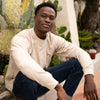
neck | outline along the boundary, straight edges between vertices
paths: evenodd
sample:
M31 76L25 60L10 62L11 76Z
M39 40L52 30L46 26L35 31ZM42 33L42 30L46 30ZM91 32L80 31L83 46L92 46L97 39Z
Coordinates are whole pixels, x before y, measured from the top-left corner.
M35 28L34 27L35 34L41 39L45 39L46 37L46 33L42 33L40 32Z

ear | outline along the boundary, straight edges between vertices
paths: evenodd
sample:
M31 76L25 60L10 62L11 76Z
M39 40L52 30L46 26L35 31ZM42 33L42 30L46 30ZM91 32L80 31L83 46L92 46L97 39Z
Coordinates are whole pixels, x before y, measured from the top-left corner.
M34 16L34 22L36 20L36 16Z

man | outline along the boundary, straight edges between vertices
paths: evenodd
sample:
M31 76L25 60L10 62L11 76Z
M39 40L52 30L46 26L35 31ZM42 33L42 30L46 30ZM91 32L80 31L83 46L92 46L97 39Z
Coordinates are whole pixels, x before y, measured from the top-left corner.
M7 73L5 83L6 81L6 87L16 95L14 96L16 96L22 100L37 100L37 96L38 97L42 95L48 91L54 89L57 91L57 96L59 100L70 100L69 96L70 97L72 97L82 77L84 71L85 82L84 85L84 95L87 99L88 100L98 100L98 98L96 88L93 77L93 66L92 61L89 56L85 51L80 48L75 46L71 43L68 42L62 38L58 36L51 33L50 31L53 27L55 19L57 15L57 12L53 4L49 3L43 3L39 5L38 5L35 11L35 15L34 20L35 20L35 24L34 28L24 30L19 33L12 39L11 48L10 60ZM57 56L69 57L73 58L69 60L56 66L49 68L47 68L50 62L53 55L54 54L58 55ZM65 83L63 87L59 84L64 81L65 79Z

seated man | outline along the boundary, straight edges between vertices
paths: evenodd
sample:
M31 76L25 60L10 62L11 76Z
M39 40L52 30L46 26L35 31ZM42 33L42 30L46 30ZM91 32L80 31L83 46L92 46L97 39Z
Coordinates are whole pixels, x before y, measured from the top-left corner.
M46 93L47 91L55 89L57 92L57 96L59 100L70 100L69 96L70 97L72 97L84 73L85 80L84 87L84 96L85 96L87 100L98 100L95 83L94 84L94 79L93 64L91 59L87 53L85 51L62 38L50 32L54 24L56 16L57 16L57 11L55 7L52 3L43 3L39 5L38 5L36 9L35 10L35 14L34 18L35 22L35 26L34 27L30 29L26 29L18 33L12 40L11 44L11 48L10 59L8 69L5 80L7 89L9 90L22 100L37 100L38 97ZM49 64L53 55L61 56L65 57L69 57L73 58L69 60L53 67L49 68L48 67ZM59 84L64 81L65 79L65 85L64 83L63 87Z

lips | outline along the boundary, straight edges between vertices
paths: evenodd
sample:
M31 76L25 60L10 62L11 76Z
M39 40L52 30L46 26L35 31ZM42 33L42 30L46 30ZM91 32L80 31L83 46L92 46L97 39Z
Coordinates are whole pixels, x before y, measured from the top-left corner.
M49 28L51 26L48 24L43 24L42 26L46 28Z

